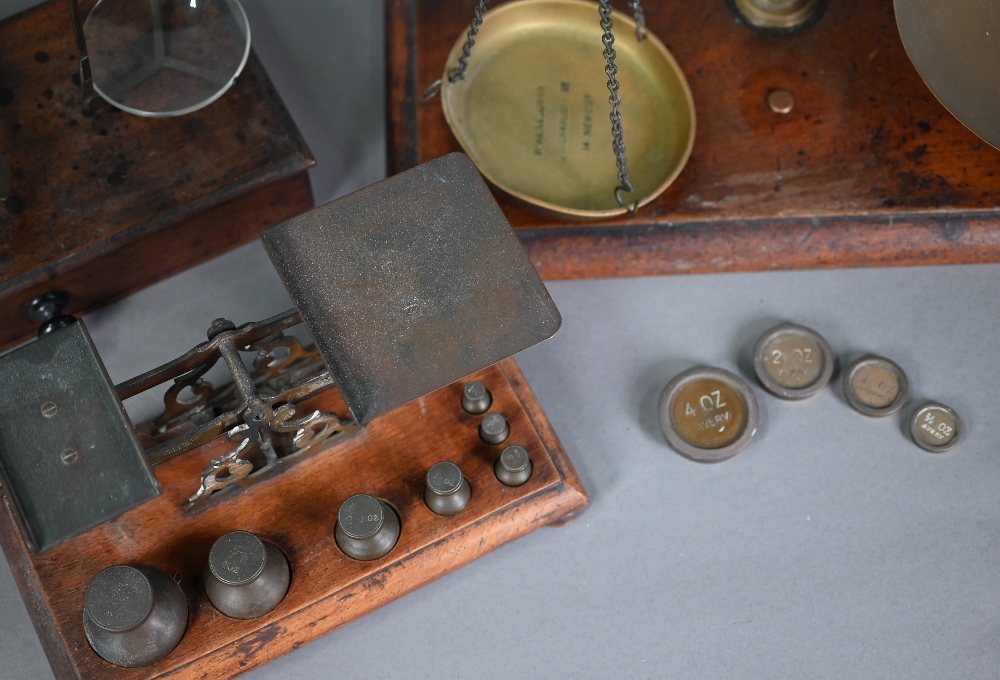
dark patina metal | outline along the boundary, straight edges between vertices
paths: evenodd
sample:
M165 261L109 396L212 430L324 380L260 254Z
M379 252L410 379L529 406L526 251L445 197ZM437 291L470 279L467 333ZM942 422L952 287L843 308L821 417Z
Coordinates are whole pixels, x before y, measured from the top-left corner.
M522 485L530 479L533 469L532 462L526 449L517 445L510 445L503 450L495 463L494 469L497 479L507 486L515 487Z
M362 423L508 357L553 335L561 323L558 311L482 177L464 154L450 154L351 194L261 233L262 241L355 418Z
M41 553L158 495L160 490L141 447L83 322L78 322L0 357L0 384L18 387L0 391L0 475L28 543Z
M510 432L509 425L503 415L497 412L492 412L486 414L480 423L479 430L480 438L485 442L491 444L499 444L506 440Z
M435 464L427 472L425 482L424 500L429 509L438 515L449 516L456 515L467 507L472 495L471 487L458 466L450 461L443 461Z
M126 667L140 667L149 665L163 658L177 646L186 630L188 609L184 595L177 583L161 571L147 566L116 565L105 569L96 575L87 588L83 618L84 631L91 646L98 655L114 665Z
M282 601L289 587L290 573L288 562L282 552L272 543L245 531L233 531L221 537L213 544L205 577L206 592L213 605L227 616L239 619L257 618L271 611Z
M461 402L463 409L470 414L480 414L486 412L489 408L492 402L492 396L489 391L481 381L471 381L464 386Z
M366 561L379 558L387 554L395 546L400 534L400 523L395 511L385 503L368 494L357 494L345 500L339 509L334 535L338 545L345 554L353 559Z

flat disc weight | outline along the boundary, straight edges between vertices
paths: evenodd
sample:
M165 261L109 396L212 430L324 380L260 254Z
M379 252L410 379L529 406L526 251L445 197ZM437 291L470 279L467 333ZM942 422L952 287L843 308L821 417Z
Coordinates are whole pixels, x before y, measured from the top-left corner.
M456 42L447 61L441 92L444 114L457 140L489 182L516 200L545 213L571 219L597 219L626 213L615 199L614 190L618 184L616 159L612 147L609 99L598 4L579 0L521 0L496 7L486 13L463 80L449 82L465 41L464 32ZM672 183L688 160L694 140L695 120L693 100L685 77L663 43L648 31L644 40L636 40L636 24L627 14L613 13L624 139L634 192L621 194L629 206L651 202Z

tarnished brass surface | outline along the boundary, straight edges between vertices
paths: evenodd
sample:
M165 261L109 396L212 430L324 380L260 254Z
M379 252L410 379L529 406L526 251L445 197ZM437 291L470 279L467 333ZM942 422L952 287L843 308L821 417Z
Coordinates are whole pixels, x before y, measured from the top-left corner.
M627 211L616 202L617 170L612 144L609 96L597 4L580 0L518 0L489 10L476 40L465 79L452 83L447 76L456 65L466 36L462 33L446 61L441 92L443 110L453 134L487 180L514 199L549 214L579 220L611 217ZM695 134L694 104L686 79L666 47L650 32L642 42L636 41L634 20L617 11L613 16L623 127L629 174L636 191L622 196L630 206L637 201L640 206L652 201L673 182L689 158Z
M936 403L927 403L916 410L911 418L910 431L913 441L920 447L929 452L938 453L951 449L961 437L963 428L961 420L956 412L948 406Z
M887 366L875 365L869 365L858 370L853 377L851 385L858 400L864 404L873 408L885 408L894 402L899 393L899 384L897 375Z
M899 410L906 402L909 396L908 380L902 368L887 358L875 355L866 355L853 362L845 371L843 381L844 394L850 406L862 414L875 417L887 416Z
M907 53L920 75L933 93L958 120L991 145L1000 149L1000 59L1000 0L894 0L896 19L902 41Z
M732 3L739 13L752 25L767 30L790 31L804 25L810 21L820 9L823 4L818 0L732 0Z
M747 406L740 394L727 383L713 379L699 379L685 385L675 394L671 409L671 417L677 433L688 442L700 448L715 449L731 444L743 433L747 422Z
M774 395L784 399L803 399L815 395L827 385L833 373L835 361L832 349L824 338L812 329L795 324L783 323L767 331L758 339L753 352L754 370L762 386Z

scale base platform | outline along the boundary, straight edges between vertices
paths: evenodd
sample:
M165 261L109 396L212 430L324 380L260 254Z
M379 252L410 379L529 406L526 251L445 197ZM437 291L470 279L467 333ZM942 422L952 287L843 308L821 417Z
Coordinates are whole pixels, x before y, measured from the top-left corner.
M7 497L0 512L0 540L56 678L224 678L246 672L321 636L537 528L570 520L588 504L588 497L537 400L513 359L509 359L374 420L357 434L195 515L183 509L207 463L233 446L222 437L154 468L163 490L162 495L39 556L30 551L17 528ZM114 564L143 564L158 568L178 580L190 609L187 631L177 648L154 665L128 669L108 664L94 653L85 638L82 620L86 586L99 571ZM251 531L279 546L289 560L292 581L285 599L270 613L256 620L229 619L214 608L205 594L203 576L211 546L218 537L236 529ZM338 509L343 500L357 493L369 493L389 503L400 517L402 529L398 543L387 556L370 562L353 561L341 552L332 538ZM426 470L441 459L457 463L472 486L472 502L453 518L434 515L422 501ZM501 412L510 424L510 435L502 445L485 444L478 436L481 415L470 415L461 408L462 385L469 380L481 380L494 396L490 411ZM495 478L494 461L510 443L525 446L533 462L533 476L521 487L506 487ZM346 413L340 394L332 388L300 403L301 413L316 409ZM137 428L141 438L149 425Z

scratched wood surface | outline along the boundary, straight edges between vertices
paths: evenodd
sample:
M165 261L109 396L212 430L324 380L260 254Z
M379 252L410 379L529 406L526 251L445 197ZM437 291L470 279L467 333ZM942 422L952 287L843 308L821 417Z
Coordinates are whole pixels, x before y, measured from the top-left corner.
M252 55L234 86L219 100L196 113L174 118L151 119L130 115L108 107L91 116L83 116L69 2L55 0L0 22L0 147L14 174L14 196L0 206L0 349L32 334L38 327L23 315L24 304L40 293L60 289L70 293L69 314L84 313L255 238L258 231L312 208L307 171L315 162L258 60ZM84 14L92 2L83 2Z
M723 0L651 0L643 4L648 25L672 51L690 83L697 111L697 140L689 163L673 186L634 217L582 224L559 222L499 200L542 276L556 278L833 267L1000 262L1000 152L979 140L947 112L922 82L904 51L895 24L891 0L834 0L818 25L796 36L768 37L736 22ZM459 148L442 114L439 98L421 104L419 94L442 74L448 52L472 19L475 1L387 0L388 132L390 171L398 171ZM777 115L766 106L766 94L775 87L789 90L796 98L792 113Z
M108 524L98 527L40 556L29 553L17 529L6 496L0 514L0 541L57 678L228 678L276 658L539 527L568 520L584 508L588 499L570 462L513 358L468 378L483 380L494 396L492 409L505 415L512 431L503 445L487 445L478 438L479 417L466 414L460 407L462 383L454 384L373 421L358 434L197 515L185 515L181 505L196 489L201 470L228 445L220 439L154 468L164 494ZM122 669L103 661L90 649L81 624L87 583L104 567L122 563L153 565L178 579L190 607L188 629L178 647L163 660L146 668ZM289 559L292 575L289 593L273 613L251 621L232 620L217 612L204 594L202 577L210 547L219 536L236 529L252 531L278 545ZM341 553L332 538L337 509L347 496L367 492L392 504L401 519L401 538L388 556L369 562L354 561ZM458 463L473 489L471 504L456 517L441 517L428 511L422 498L426 469L442 459ZM531 479L521 487L507 488L494 477L493 463L504 446L516 443L527 449L535 467ZM301 414L316 408L345 412L340 396L331 389L299 405Z

